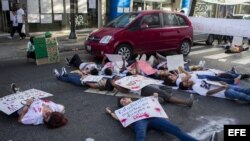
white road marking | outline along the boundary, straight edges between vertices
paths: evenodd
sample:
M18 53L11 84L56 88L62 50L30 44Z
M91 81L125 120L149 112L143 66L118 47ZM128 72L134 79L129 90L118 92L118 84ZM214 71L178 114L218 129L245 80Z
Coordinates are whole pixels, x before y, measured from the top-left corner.
M235 55L233 54L232 54L221 53L212 55L206 56L204 56L204 58L213 59L221 59L227 57Z
M195 51L191 51L189 55L195 55L209 52L216 51L220 51L225 49L219 48L210 48L208 49L201 50Z
M249 56L242 59L240 59L233 61L232 62L232 63L243 64L241 65L249 64L250 62L250 57Z

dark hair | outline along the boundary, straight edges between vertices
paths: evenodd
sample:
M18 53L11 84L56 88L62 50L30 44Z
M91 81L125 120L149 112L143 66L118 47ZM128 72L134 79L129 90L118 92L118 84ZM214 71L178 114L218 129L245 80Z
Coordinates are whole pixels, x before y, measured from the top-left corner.
M126 98L124 97L119 97L117 102L117 106L120 108L124 106L120 103L120 102L122 98Z
M68 120L69 119L65 118L64 114L63 114L59 112L52 112L48 121L44 121L44 124L48 127L46 128L52 129L61 127L67 124Z
M165 70L167 69L162 66L157 69L159 70Z
M130 72L127 72L126 75L127 76L129 76L134 75Z
M185 11L183 9L179 12L184 13L185 13Z
M91 69L90 74L93 75L98 75L98 70L96 68L92 68L94 69Z
M164 84L170 86L176 86L176 83L172 81L174 80L171 79L167 76L165 76L164 79Z
M104 68L104 74L107 75L111 76L113 73L111 69L110 68L106 68L105 70Z
M179 85L179 89L184 90L188 90L189 88L183 85L183 83L182 81Z
M34 36L30 37L30 41L33 45L34 43L34 37L32 37Z

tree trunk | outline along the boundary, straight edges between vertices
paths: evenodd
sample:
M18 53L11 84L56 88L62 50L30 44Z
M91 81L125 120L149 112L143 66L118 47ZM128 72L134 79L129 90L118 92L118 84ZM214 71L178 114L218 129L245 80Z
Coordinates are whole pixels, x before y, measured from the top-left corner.
M192 3L190 11L189 16L193 16L194 14L195 9L197 1L198 0L192 0Z

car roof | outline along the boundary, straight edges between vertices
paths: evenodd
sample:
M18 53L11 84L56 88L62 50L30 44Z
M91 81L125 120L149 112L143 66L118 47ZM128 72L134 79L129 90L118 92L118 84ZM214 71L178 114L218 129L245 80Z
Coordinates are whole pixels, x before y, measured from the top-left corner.
M135 13L144 14L142 15L147 14L160 13L169 13L182 14L178 12L167 11L161 10L146 10L144 11L131 12L131 13Z

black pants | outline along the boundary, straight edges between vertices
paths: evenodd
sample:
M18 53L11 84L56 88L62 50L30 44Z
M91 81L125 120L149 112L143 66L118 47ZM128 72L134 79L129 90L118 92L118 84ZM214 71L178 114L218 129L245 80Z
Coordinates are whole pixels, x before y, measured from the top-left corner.
M141 96L145 97L148 96L152 96L154 92L155 93L158 93L158 96L162 98L167 102L172 95L172 93L171 89L168 88L163 86L152 85L148 85L141 89Z
M27 58L37 59L35 57L35 52L27 52Z
M79 67L82 62L82 61L79 56L80 55L76 54L70 59L69 65L71 65L75 67L79 68Z
M21 29L19 32L19 27L17 26L12 26L12 28L11 35L9 36L13 37L16 31L18 32L20 37L22 37Z

